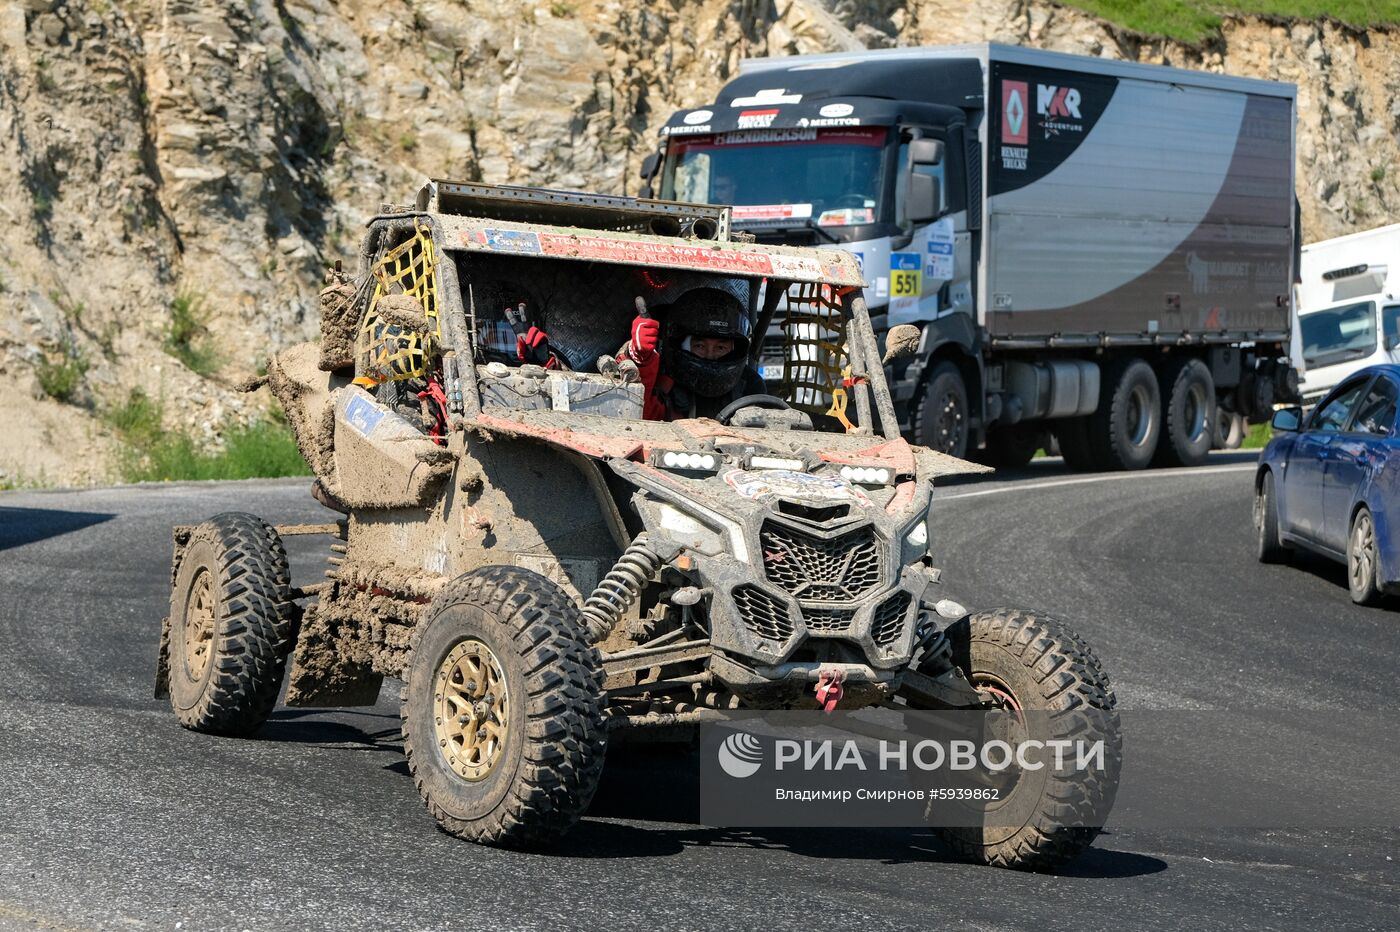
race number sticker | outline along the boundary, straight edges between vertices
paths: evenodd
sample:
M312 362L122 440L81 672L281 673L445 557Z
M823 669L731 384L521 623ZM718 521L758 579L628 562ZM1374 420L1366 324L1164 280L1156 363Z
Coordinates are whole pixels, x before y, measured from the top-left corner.
M892 253L891 258L890 281L890 295L891 299L910 298L918 298L922 290L922 267L921 256L916 253Z

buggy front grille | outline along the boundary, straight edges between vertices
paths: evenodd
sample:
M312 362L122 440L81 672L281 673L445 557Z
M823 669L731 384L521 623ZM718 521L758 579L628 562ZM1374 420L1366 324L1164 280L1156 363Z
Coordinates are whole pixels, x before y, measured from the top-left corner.
M854 614L854 610L843 609L805 608L801 610L807 627L810 632L822 634L843 634L849 630Z
M769 595L751 584L744 584L734 589L732 595L743 624L760 637L781 642L792 636L795 629L785 602Z
M897 641L902 632L911 600L909 592L901 591L885 601L876 609L872 623L871 632L872 639L877 645L887 646Z
M884 548L869 525L829 538L819 537L770 521L764 524L760 534L765 572L770 581L801 600L821 602L846 602L859 598L883 583Z

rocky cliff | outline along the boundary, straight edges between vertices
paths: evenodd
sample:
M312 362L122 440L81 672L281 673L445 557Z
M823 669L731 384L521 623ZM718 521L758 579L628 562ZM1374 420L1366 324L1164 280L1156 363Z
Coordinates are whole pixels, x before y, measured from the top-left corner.
M169 427L197 431L214 444L225 426L254 415L262 402L228 387L273 348L313 333L315 290L326 262L353 257L362 221L385 201L402 201L428 175L635 193L636 168L671 109L705 102L745 57L889 46L990 40L1293 81L1299 85L1299 192L1307 238L1320 239L1400 218L1400 31L1356 31L1334 23L1230 19L1216 38L1196 47L1129 34L1070 8L1019 0L673 0L657 3L634 0L244 0L5 0L0 3L0 380L0 481L91 482L108 478L115 440L96 414L136 386L163 400Z

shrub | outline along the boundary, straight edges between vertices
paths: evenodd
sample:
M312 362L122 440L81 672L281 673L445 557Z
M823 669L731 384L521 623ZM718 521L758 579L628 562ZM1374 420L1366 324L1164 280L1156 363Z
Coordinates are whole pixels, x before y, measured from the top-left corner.
M166 352L178 359L193 372L208 377L219 367L219 356L206 326L207 315L202 297L192 292L180 292L170 304L171 315L167 327L163 346Z
M85 357L70 337L65 337L57 355L46 354L36 365L35 370L40 387L46 395L60 402L70 402L76 395L89 366Z

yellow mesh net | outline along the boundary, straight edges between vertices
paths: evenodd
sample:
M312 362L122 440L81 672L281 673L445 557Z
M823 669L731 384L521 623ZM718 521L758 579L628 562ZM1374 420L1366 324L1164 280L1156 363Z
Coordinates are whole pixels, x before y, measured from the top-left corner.
M791 406L809 413L834 417L849 430L852 426L846 416L847 393L845 383L850 371L850 363L846 348L846 322L842 312L842 292L826 284L800 283L791 286L786 295L787 308L780 326L783 334L783 362L782 393Z
M397 381L427 376L433 354L434 343L442 337L438 312L438 262L429 227L416 226L415 235L387 253L373 270L375 286L357 341L360 376L375 382ZM377 313L377 306L383 297L398 294L417 298L424 310L426 325L422 334L387 322Z

